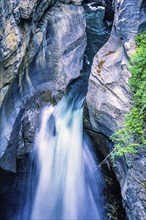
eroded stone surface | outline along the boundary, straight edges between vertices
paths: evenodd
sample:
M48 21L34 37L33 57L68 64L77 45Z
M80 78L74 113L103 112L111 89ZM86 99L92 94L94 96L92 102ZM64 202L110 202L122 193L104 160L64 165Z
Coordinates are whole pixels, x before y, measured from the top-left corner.
M119 1L114 1L115 14L112 32L109 40L99 51L94 58L94 59L90 76L87 98L87 102L90 118L91 126L95 131L100 132L108 136L109 136L122 127L123 124L124 114L129 112L131 105L131 95L128 86L128 80L131 75L128 68L129 64L128 59L135 51L135 44L134 39L139 31L146 29L146 6L145 1L136 0L132 1L128 0ZM123 159L118 158L116 161L115 172L121 187L123 202L129 220L146 219L145 183L146 179L144 172L145 168L145 149L137 151L139 152L134 155L125 155Z
M144 1L135 0L131 2L132 1L127 0L121 1L116 0L114 3L115 13L113 26L112 31L110 38L106 44L101 48L94 58L91 72L89 82L89 90L87 96L87 101L91 118L92 124L94 128L110 136L115 130L122 126L123 116L130 108L130 97L131 95L128 86L128 80L131 75L128 69L129 64L128 61L128 56L130 56L134 53L135 49L135 44L134 39L139 31L139 27L144 26L145 22L144 19L145 5ZM103 131L103 127L104 127L106 131Z
M29 47L31 38L35 33L38 25L41 21L42 17L47 9L54 4L55 0L47 0L39 1L35 0L31 1L29 0L25 1L21 0L17 1L16 0L10 1L11 0L6 1L2 0L0 3L0 12L1 10L0 17L0 54L1 52L0 61L0 90L6 86L10 85L18 73L18 70L22 61L26 55L28 47ZM0 106L5 95L1 94L0 101Z
M83 57L86 45L85 20L84 11L82 7L71 4L55 3L52 7L53 1L32 1L20 1L19 4L15 5L15 10L21 11L17 25L15 18L15 26L9 25L9 33L15 38L12 40L8 38L7 44L2 42L3 47L5 47L6 54L3 53L1 74L2 96L5 95L2 107L0 112L1 122L0 130L1 135L0 160L0 165L5 169L15 171L16 156L12 155L12 152L18 148L17 137L22 126L21 122L22 114L28 101L30 101L35 96L41 97L39 96L47 91L50 93L49 100L51 103L53 99L60 99L64 92L70 80L79 77L83 62ZM15 32L19 30L21 39L20 41L20 48ZM12 42L12 46L10 51L7 49ZM7 92L3 89L7 87ZM30 129L34 130L30 124Z
M93 128L103 133L109 137L113 132L117 130L118 127L121 127L123 119L123 114L129 111L130 105L130 93L128 87L128 80L130 76L130 72L129 72L127 67L128 61L124 51L122 43L116 34L112 34L110 38L106 44L99 51L94 58L90 77L89 86L87 97L87 103L89 108L90 118Z

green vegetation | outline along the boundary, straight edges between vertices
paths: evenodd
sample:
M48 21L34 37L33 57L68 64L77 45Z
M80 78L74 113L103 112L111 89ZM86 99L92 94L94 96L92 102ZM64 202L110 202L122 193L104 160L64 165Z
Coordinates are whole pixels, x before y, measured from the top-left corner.
M133 93L133 106L130 111L130 113L125 115L124 125L123 128L116 132L112 137L112 139L115 144L115 150L113 151L113 155L120 156L122 156L125 152L134 153L137 151L138 147L140 147L146 145L146 31L137 36L136 39L136 44L137 46L135 54L130 58L130 62L131 66L130 69L132 73L132 75L129 81L130 88Z

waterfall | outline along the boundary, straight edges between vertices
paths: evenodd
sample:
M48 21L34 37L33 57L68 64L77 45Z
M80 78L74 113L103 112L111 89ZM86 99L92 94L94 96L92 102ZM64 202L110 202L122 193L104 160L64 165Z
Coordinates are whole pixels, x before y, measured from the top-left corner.
M94 153L92 149L92 145L87 135L83 133L83 104L84 98L78 98L71 100L70 96L65 95L55 108L51 106L46 106L42 111L40 128L36 135L34 146L34 152L35 170L32 168L30 181L27 198L23 208L17 218L23 220L29 219L34 220L90 220L103 220L103 194L102 196L103 182L102 177L99 169L97 169L97 165Z

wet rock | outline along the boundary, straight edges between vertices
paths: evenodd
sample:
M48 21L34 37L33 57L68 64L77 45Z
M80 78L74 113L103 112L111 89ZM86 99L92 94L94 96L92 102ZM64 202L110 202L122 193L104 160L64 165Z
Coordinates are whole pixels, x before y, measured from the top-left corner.
M118 177L119 182L120 182L122 198L123 198L123 204L126 210L127 216L129 220L135 220L140 219L144 220L146 217L146 202L145 198L146 190L145 186L146 180L146 172L145 174L146 166L146 155L145 148L141 147L136 154L128 154L130 153L125 154L125 159L123 159L123 163L122 164L118 162L116 163L116 173ZM118 161L118 157L117 160Z
M10 85L12 81L16 76L18 74L18 70L24 59L26 59L28 52L32 39L36 37L37 42L32 46L36 47L40 47L42 42L43 34L45 33L44 29L40 31L40 26L47 21L46 17L48 12L53 5L57 1L53 0L47 0L39 1L35 0L31 1L29 0L25 1L22 0L18 1L1 1L0 6L1 15L0 16L0 54L1 52L0 61L0 72L1 76L0 85L0 89L4 88L5 86ZM80 5L80 1L72 1L72 3L76 5ZM4 98L3 93L1 96L1 100L0 105ZM63 13L66 14L64 8ZM77 15L79 11L77 8ZM58 12L56 11L56 17ZM43 25L47 26L47 23ZM67 13L67 8L66 11Z
M131 95L128 86L128 79L130 78L131 74L128 69L128 65L129 65L127 57L134 53L135 46L134 39L138 32L139 28L141 25L141 18L142 18L144 9L140 9L143 3L136 0L132 2L127 0L120 2L116 0L114 5L115 11L114 21L112 31L110 38L106 44L101 48L94 58L91 72L89 82L89 90L87 96L87 101L89 108L89 112L91 121L93 128L109 136L116 130L122 126L123 116L126 112L128 112L131 106ZM130 20L132 22L127 22Z
M21 124L22 117L28 101L33 103L33 97L39 97L44 93L49 93L48 99L53 100L58 100L63 94L70 80L79 77L83 62L83 57L86 45L85 20L84 12L82 7L69 4L57 3L51 7L52 2L44 1L44 9L42 3L38 5L34 4L35 10L30 13L31 18L33 15L33 24L29 24L31 21L25 16L23 23L25 32L21 33L22 40L21 44L24 41L25 46L19 48L24 50L21 54L19 50L16 50L14 46L18 47L18 42L13 46L12 50L13 52L6 57L4 57L2 68L4 68L5 72L2 71L2 89L6 85L10 85L3 101L0 113L1 121L0 134L1 132L0 163L1 167L8 170L15 171L16 169L16 155L10 156L11 152L17 149L19 140L18 136L21 132L23 123ZM13 62L10 66L11 58L16 59L19 57L22 62L17 63L17 67ZM28 117L26 121L36 120ZM18 30L12 27L11 32ZM9 155L5 154L7 148L9 149L8 153ZM7 70L4 66L7 60ZM30 129L34 130L34 127L30 125ZM33 116L33 110L29 109L31 113ZM24 139L30 139L29 137L25 136ZM21 152L21 147L19 146L19 152ZM38 12L37 17L34 11ZM25 123L26 128L29 127Z
M24 1L22 0L18 1L14 0L12 1L1 1L0 4L0 34L1 38L0 45L0 54L1 52L0 61L0 90L6 86L10 85L18 73L22 61L26 55L27 48L29 48L31 38L35 34L37 26L41 21L41 19L45 12L47 8L52 6L56 0L49 0L51 1L44 0L40 2L35 0L31 1L30 0ZM4 95L2 93L0 106L4 98Z
M109 39L105 45L101 48L94 58L90 76L87 98L87 103L91 125L91 129L109 136L123 126L124 113L128 113L131 107L131 94L128 85L128 79L130 78L131 74L128 68L129 64L127 59L135 52L135 44L134 39L139 31L140 30L144 30L146 19L145 13L146 9L144 1L135 0L131 1L127 0L121 1L116 0L114 3L115 13L112 31ZM145 196L145 174L143 173L145 169L145 151L140 149L136 155L126 155L125 158L116 158L114 171L120 184L124 206L129 220L144 219L146 218L146 214L145 210L146 205Z
M128 80L130 76L130 72L128 71L127 64L128 64L126 56L124 53L124 51L121 40L115 35L112 35L106 44L100 50L96 55L93 62L91 73L89 81L89 85L87 97L87 102L89 109L89 113L92 126L94 129L108 136L109 136L115 131L122 125L123 118L123 114L127 112L130 108L130 93L128 87Z
M140 32L144 30L146 30L146 18L145 20L146 14L146 1L144 0L142 0L140 6L140 23L139 30Z
M18 10L20 15L20 18L25 19L29 19L32 14L34 7L36 1L25 0L27 1L23 2L25 1L20 1L20 2L15 10L15 11Z
M110 34L111 28L108 28L103 20L104 18L105 8L101 6L99 6L99 4L95 2L91 2L93 3L83 4L86 14L86 23L87 27L86 29L87 35L88 37L86 50L85 55L85 62L87 66L87 68L90 68L91 70L91 65L93 61L93 59L95 55L99 49L108 39Z

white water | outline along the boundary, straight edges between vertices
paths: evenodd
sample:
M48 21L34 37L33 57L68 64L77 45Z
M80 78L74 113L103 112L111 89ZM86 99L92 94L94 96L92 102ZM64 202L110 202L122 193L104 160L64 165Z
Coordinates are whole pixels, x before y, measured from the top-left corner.
M41 125L39 131L36 135L35 144L35 155L37 155L37 169L38 181L35 177L33 181L37 181L32 184L36 187L32 200L31 210L28 211L30 205L28 201L21 215L21 220L27 218L33 220L65 220L83 220L87 219L94 220L103 220L103 214L102 184L102 178L96 164L93 152L92 153L91 145L87 137L83 137L83 124L82 120L83 116L83 108L74 109L73 104L68 105L68 98L64 97L54 110L53 107L45 107L42 112L41 121ZM30 196L28 196L29 200Z

